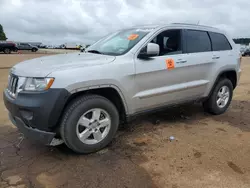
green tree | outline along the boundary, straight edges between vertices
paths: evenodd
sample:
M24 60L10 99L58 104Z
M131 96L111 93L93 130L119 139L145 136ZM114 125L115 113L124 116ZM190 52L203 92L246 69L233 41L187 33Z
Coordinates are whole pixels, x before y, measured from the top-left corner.
M7 40L6 36L3 29L2 25L0 23L0 40Z

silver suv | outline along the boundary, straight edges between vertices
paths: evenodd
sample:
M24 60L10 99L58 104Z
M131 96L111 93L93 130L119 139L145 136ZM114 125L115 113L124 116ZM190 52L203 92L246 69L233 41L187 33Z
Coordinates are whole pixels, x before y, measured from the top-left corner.
M14 66L10 71L8 87L4 92L4 101L9 113L10 119L25 135L48 145L55 145L63 142L75 152L86 153L94 152L101 149L111 142L116 133L119 123L137 115L161 109L167 106L194 101L202 101L205 110L213 114L217 115L225 112L230 104L233 95L233 91L239 82L241 57L232 39L223 32L215 28L197 25L181 24L171 24L162 26L148 26L132 28L118 31L105 37L92 45L83 53L62 54L44 57L25 61Z
M17 46L18 50L32 50L30 51L34 52L38 51L38 47L32 45L28 43L17 43Z

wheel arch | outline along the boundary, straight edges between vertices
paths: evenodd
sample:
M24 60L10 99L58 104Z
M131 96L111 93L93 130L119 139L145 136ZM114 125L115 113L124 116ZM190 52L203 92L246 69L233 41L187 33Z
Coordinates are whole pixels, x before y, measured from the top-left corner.
M211 89L209 93L209 97L210 96L216 85L221 78L227 78L232 82L233 88L234 89L236 88L237 84L237 74L236 70L232 69L226 69L228 70L224 70L219 73L216 78Z
M122 121L126 121L126 114L128 113L128 109L127 104L123 95L121 91L117 86L113 85L98 85L94 86L86 87L82 88L78 88L71 91L70 92L71 95L68 98L64 106L62 114L62 116L65 109L66 109L69 104L71 104L72 101L79 97L81 97L84 95L90 94L103 96L104 97L111 101L116 107L119 113L120 117Z

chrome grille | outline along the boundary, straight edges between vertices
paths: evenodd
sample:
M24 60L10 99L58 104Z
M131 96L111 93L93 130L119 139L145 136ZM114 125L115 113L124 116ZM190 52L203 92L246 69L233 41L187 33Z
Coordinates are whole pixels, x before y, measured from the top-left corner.
M15 97L17 91L18 81L18 76L11 74L13 75L9 75L8 86L8 92L9 92L11 96Z

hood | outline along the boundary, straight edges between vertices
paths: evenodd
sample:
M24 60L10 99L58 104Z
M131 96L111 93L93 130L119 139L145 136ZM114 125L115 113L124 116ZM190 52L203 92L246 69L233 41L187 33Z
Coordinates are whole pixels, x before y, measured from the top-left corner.
M14 66L11 70L12 73L19 76L28 77L45 77L51 73L58 70L74 68L79 67L84 67L100 65L109 63L115 60L115 56L109 56L100 54L88 53L80 53L79 52L75 53L63 54L46 56L29 60L21 62Z

